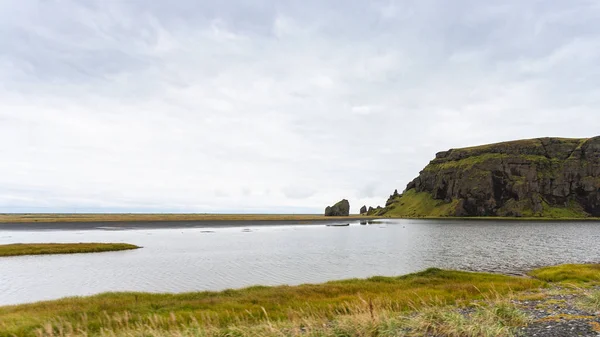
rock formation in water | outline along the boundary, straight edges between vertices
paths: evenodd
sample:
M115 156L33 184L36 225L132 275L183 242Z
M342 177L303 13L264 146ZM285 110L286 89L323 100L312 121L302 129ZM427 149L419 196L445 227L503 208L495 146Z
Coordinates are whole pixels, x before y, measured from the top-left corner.
M348 200L344 199L332 206L328 206L325 210L325 216L349 216L350 205L349 204Z
M360 214L363 215L367 213L367 208L365 204L364 206L362 206L360 210Z
M454 216L575 217L600 216L600 137L585 139L544 138L514 141L439 152L435 157L406 188L403 194L393 193L386 203L386 207L377 211L373 211L373 215L383 215L405 217L444 216Z

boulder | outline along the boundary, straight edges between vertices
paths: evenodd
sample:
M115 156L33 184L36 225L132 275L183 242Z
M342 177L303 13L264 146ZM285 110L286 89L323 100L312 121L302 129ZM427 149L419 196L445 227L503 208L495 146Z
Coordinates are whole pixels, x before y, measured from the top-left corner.
M349 214L350 206L348 200L344 199L332 206L328 206L325 210L325 216L349 216Z

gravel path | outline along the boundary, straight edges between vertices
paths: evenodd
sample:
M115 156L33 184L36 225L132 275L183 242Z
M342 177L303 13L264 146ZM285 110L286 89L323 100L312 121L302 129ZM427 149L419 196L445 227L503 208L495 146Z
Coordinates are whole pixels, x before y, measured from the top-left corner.
M585 290L579 289L571 289L554 286L554 287L543 290L538 299L526 300L519 300L515 301L519 308L534 319L533 323L519 331L519 335L525 337L569 337L573 336L600 337L600 312L593 312L583 309L579 304L584 297ZM596 287L594 290L598 291L600 288Z

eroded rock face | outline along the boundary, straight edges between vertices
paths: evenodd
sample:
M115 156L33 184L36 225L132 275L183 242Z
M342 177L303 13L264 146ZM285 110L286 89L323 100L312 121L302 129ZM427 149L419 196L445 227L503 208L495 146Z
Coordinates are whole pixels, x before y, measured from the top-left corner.
M551 211L558 216L581 215L600 216L600 137L586 139L545 138L517 141L460 149L454 149L436 154L436 158L407 186L407 191L413 189L419 192L429 192L434 199L456 204L455 216L515 216L546 215Z
M325 216L349 216L350 205L349 204L348 200L344 199L332 206L328 206L325 210Z
M365 204L364 206L362 206L360 210L360 214L366 214L367 212L367 208Z

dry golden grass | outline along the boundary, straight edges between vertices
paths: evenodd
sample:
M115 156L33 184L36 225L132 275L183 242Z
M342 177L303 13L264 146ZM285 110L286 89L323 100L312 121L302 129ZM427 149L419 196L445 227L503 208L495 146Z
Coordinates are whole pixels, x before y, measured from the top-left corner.
M40 337L86 337L90 336L109 337L218 337L226 336L297 337L303 336L324 337L398 337L402 336L413 337L429 335L442 336L479 337L515 337L516 328L526 325L530 320L507 299L501 299L478 303L467 309L461 309L455 306L446 306L435 303L417 308L413 311L398 312L390 308L372 306L368 302L351 307L348 313L341 313L329 318L324 316L292 311L288 320L271 320L266 310L260 320L250 323L246 321L238 321L226 326L215 325L209 320L197 319L193 317L187 320L178 318L177 314L164 315L134 315L128 312L107 314L102 318L100 330L93 330L85 325L59 319L47 323L34 331L33 335ZM85 314L81 321L85 322Z
M532 279L489 274L430 269L423 272L399 277L375 277L361 280L355 279L312 285L267 287L257 286L239 290L177 294L111 293L82 298L73 298L15 306L0 307L0 336L81 336L167 336L173 331L173 335L208 336L258 336L256 330L274 329L277 335L291 335L303 329L315 329L315 336L370 336L373 329L379 332L374 336L388 336L383 331L397 331L395 327L401 315L424 307L450 304L463 305L474 299L480 299L491 294L503 294L540 287L542 283ZM355 331L346 335L342 331Z

